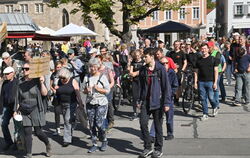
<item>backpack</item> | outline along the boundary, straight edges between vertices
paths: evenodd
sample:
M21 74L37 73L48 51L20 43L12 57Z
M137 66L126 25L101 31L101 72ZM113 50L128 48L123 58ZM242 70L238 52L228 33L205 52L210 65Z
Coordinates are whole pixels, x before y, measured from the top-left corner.
M104 86L103 82L101 82L101 79L103 75L103 73L101 73L97 81L96 86L99 82L102 86L103 88ZM89 85L89 78L90 78L88 74L86 85L90 86Z

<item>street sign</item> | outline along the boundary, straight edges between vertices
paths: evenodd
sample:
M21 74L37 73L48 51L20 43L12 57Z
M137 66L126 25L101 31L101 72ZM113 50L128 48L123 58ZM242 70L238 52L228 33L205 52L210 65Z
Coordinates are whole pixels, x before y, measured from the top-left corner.
M30 71L29 78L38 78L45 75L49 74L50 70L50 58L49 56L47 57L33 57L30 62Z

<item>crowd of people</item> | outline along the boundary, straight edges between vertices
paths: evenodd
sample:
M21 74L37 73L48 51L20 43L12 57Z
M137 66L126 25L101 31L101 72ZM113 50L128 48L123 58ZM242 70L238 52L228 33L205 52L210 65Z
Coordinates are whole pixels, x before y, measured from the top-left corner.
M82 45L85 49L85 55L76 49L72 49L66 42L60 45L54 45L50 51L36 49L29 47L22 55L22 61L13 60L8 52L2 53L1 78L2 83L1 96L2 130L5 142L4 151L15 149L16 145L11 137L11 133L8 126L12 117L22 116L23 131L27 158L32 158L32 128L34 128L35 134L46 145L46 156L52 156L52 147L48 137L43 131L46 121L45 116L49 106L53 105L55 120L53 136L61 135L60 116L63 115L63 135L62 146L67 148L72 142L72 134L78 121L76 113L78 107L84 107L82 115L87 117L92 145L88 152L92 153L98 150L106 151L108 147L107 133L115 124L114 115L113 94L115 85L122 87L122 77L126 72L129 81L123 91L123 100L131 96L132 116L131 121L139 119L141 132L144 143L144 149L139 157L146 157L150 155L154 158L162 157L163 137L163 118L165 113L166 119L167 135L164 139L169 140L174 139L174 107L181 105L180 101L184 85L183 79L186 71L190 70L194 77L194 88L198 90L203 114L200 119L204 121L211 117L215 117L219 112L221 102L226 103L227 97L224 85L231 85L234 78L236 82L235 86L234 105L239 107L243 104L249 105L250 99L250 49L247 38L243 35L235 34L231 39L224 37L216 41L213 37L209 39L202 36L199 41L194 38L174 42L173 49L166 48L163 41L157 40L152 44L150 39L144 39L139 48L134 50L129 50L126 44L117 43L112 51L105 46L97 45L92 46L89 38ZM30 70L30 59L39 52L41 57L50 56L50 73L35 79L29 78ZM153 117L153 122L149 130L148 124L151 113ZM131 93L126 93L128 85L132 88ZM212 108L211 115L208 106L208 99ZM102 142L99 149L98 141ZM86 96L83 100L82 94ZM151 147L154 142L154 149Z

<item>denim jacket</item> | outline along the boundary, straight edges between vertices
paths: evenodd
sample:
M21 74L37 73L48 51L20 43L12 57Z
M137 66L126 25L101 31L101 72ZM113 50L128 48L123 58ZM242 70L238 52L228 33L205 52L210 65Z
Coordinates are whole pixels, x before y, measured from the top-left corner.
M157 61L155 63L155 68L153 71L153 75L150 76L147 74L148 70L147 66L143 66L141 70L140 71L139 76L141 84L140 85L140 97L139 101L143 103L144 103L143 106L145 105L145 102L149 102L149 110L153 110L161 108L164 106L170 106L171 104L171 95L172 97L171 86L169 80L168 75L164 66ZM148 88L148 79L149 77L153 77L152 78L150 93L150 97L149 101L147 98Z

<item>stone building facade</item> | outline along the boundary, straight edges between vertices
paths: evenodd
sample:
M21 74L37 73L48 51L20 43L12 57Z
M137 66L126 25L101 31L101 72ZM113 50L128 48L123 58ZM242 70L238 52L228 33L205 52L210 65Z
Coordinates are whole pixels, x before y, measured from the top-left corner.
M94 38L98 42L108 42L107 40L112 43L117 37L109 33L108 29L106 28L104 24L102 24L92 16L93 17L89 23L85 25L84 24L83 19L80 12L79 12L75 14L70 14L71 10L77 7L76 5L71 3L67 4L60 5L59 8L52 8L47 5L48 1L49 0L0 0L0 12L18 12L27 13L38 26L44 27L48 27L54 30L58 30L64 26L70 23L76 24L80 26L84 26L87 27L98 34L99 35ZM118 3L114 8L116 13L115 17L121 17L121 13L118 11L119 7ZM121 25L121 18L117 18L117 23L120 27Z

